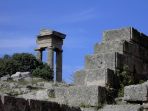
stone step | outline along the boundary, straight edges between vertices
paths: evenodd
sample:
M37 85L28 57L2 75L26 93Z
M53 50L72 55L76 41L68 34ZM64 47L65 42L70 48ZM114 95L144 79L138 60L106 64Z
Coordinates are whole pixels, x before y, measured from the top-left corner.
M123 53L123 47L124 41L113 41L109 42L103 42L99 44L100 43L96 43L94 47L94 53L96 54L100 53L113 52L118 52Z
M108 68L114 70L115 68L115 52L110 52L106 53L100 53L92 55L87 55L85 58L85 68L88 69L93 69L104 68L102 69Z
M130 27L126 27L128 28L124 28L113 30L104 31L103 34L103 41L101 42L107 42L116 41L120 41L124 40L129 41L131 40L131 32L132 28Z
M138 31L132 27L126 27L128 28L124 28L113 30L104 31L103 36L103 41L102 41L103 43L115 41L120 41L124 40L125 41L132 41L146 48L148 48L148 43L147 45L148 41L148 36Z
M81 111L98 111L98 108L96 107L91 107L89 108L85 107L81 107Z
M57 87L53 90L55 90L55 99L56 97L58 102L63 104L63 103L71 106L88 107L97 107L99 105L104 103L105 102L106 102L107 91L105 87L97 86L73 86L69 87Z
M147 96L148 92L148 81L142 84L134 85L126 86L124 89L124 99L125 101L134 102L139 102L137 101L142 102L148 102L148 94Z
M136 43L129 42L125 41L124 43L123 52L126 54L131 55L144 60L144 61L148 61L148 49Z
M143 107L140 105L131 105L125 104L127 105L107 105L104 107L103 108L103 109L97 111L143 111Z
M140 45L148 49L148 36L144 34L133 28L131 28L131 40Z
M115 66L117 69L121 69L125 66L127 66L129 72L134 74L136 80L147 80L148 78L148 63L140 58L136 57L132 55L132 56L128 54L124 54L116 53L116 57L115 57L116 59Z
M106 87L104 86L109 85L113 87L114 81L114 71L109 69L86 69L78 71L77 71L74 76L74 83L77 85L84 85L88 86L95 85L102 86Z

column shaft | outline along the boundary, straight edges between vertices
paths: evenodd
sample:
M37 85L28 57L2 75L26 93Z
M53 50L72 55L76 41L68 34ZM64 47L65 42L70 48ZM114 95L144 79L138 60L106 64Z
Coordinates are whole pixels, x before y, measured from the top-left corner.
M58 51L60 50L56 51L56 81L58 82L62 82L62 51Z
M38 50L37 53L37 59L40 61L42 61L42 50Z
M48 58L47 63L50 67L53 72L54 66L54 51L52 47L48 47L47 49L48 53Z

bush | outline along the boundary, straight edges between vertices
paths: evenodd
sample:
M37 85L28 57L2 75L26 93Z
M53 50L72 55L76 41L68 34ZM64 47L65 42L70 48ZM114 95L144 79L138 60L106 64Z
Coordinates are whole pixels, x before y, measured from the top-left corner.
M12 58L15 62L16 60L18 64L19 65L17 70L21 72L30 71L31 72L35 69L37 68L35 67L38 67L44 64L40 62L36 59L36 57L31 54L25 53L21 53L23 54L14 54L12 57Z
M32 73L32 75L36 77L40 77L46 80L53 80L53 78L52 71L51 71L49 66L46 64L44 64L43 67L39 67L35 69Z
M1 77L8 74L12 75L13 74L17 72L24 72L28 71L32 73L33 73L34 76L40 77L48 80L52 80L52 74L50 68L47 64L44 64L36 59L36 57L31 54L25 53L16 53L11 56L7 55L3 55L5 56L2 58L0 58L0 77Z
M123 96L124 92L124 87L130 85L131 85L135 83L135 81L133 73L130 73L129 70L128 66L125 65L123 68L123 70L119 70L117 71L117 75L119 82L119 86L118 95L119 97Z
M7 59L4 58L0 60L0 77L5 75L10 74L10 75L16 73L19 65L17 64L19 63L11 58Z

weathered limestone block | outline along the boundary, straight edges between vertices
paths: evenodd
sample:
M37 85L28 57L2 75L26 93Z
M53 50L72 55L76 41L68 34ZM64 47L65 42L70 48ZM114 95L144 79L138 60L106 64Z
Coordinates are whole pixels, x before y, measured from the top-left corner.
M129 71L132 72L134 72L135 66L134 61L135 63L134 58L134 57L128 55L117 53L116 54L116 65L115 65L117 69L123 69L125 65L126 66L127 66Z
M140 52L140 50L143 50L144 48L139 46L138 44L126 41L125 41L123 45L123 50L124 52L137 57L141 57Z
M148 111L148 103L143 103L142 105L144 110L142 111Z
M125 41L123 45L124 45L124 47L123 51L127 54L140 58L144 60L148 60L147 55L148 57L148 49L136 43L130 42Z
M124 41L119 41L113 40L115 41L107 42L103 42L99 44L100 43L96 43L94 47L94 50L95 54L100 53L114 52L118 52L122 53L123 51L123 45Z
M77 87L76 86L68 88L67 97L68 103L69 105L80 106L80 107L83 106L97 106L105 102L106 100L106 89L102 87L98 86L79 86Z
M142 109L143 109L141 105L107 105L102 109L98 111L142 111Z
M148 101L148 96L147 98L148 90L148 82L146 82L142 84L134 85L126 86L124 89L124 100L127 101L133 101L131 102L141 101L145 102Z
M85 83L87 86L96 85L102 86L106 86L106 82L108 82L108 78L109 80L107 73L108 72L104 69L87 69L89 70L85 69L86 77L86 82Z
M116 53L116 65L115 65L117 69L121 69L125 66L128 66L128 70L131 72L138 74L142 74L143 70L144 72L143 60L134 56L129 55L125 54Z
M104 32L103 35L103 42L110 42L115 40L119 40L119 41L121 40L125 40L130 41L131 37L131 27L126 27L128 28L124 28L115 30L109 30Z
M11 76L10 78L10 75L7 75L0 78L1 81L5 81L10 80Z
M146 35L137 31L137 30L131 27L126 27L128 28L123 28L115 30L113 30L105 31L103 34L103 42L113 41L116 40L120 40L133 41L146 48L148 48L148 44L146 43L148 43L148 39Z
M86 85L89 86L93 85L104 86L104 87L108 85L111 86L113 86L114 80L114 71L113 71L109 69L93 69L91 70L90 68L89 70L85 70L86 72Z
M113 69L114 71L115 67L115 53L113 52L109 52L111 53L101 53L93 55L89 55L85 57L85 68L88 69L93 69L102 68L106 68Z
M28 111L29 110L29 106L28 102L24 99L22 98L18 98L7 96L4 97L4 101L3 105L4 111Z
M67 92L68 88L66 87L55 87L54 90L55 94L55 98L58 103L63 104L68 104L67 96Z
M17 98L8 96L1 97L0 95L0 111L80 111L82 110L78 107L70 107L66 105L56 103L56 102L45 101L37 100L26 100L21 98Z
M144 69L143 64L143 60L133 57L133 59L131 56L133 64L133 68L135 68L133 71L134 71L138 74L141 74L143 71L143 67ZM130 62L130 58L129 56L129 61L127 62ZM134 67L134 66L135 66L136 67Z
M148 63L144 63L147 62L139 58L133 57L135 56L128 56L130 55L126 56L126 60L124 61L125 63L123 64L127 64L128 68L129 66L129 71L134 73L136 81L137 80L147 80L148 78Z
M24 78L31 77L31 73L29 72L16 72L15 74L11 75L11 78L14 80L19 80Z
M36 92L36 98L34 99L43 100L48 100L49 98L48 94L48 90L47 89L45 90L40 90Z
M41 89L43 90L39 90L26 93L22 94L20 94L16 97L28 99L43 100L53 100L54 96L54 92L52 92L52 89Z
M56 100L58 100L57 102L64 104L66 103L67 104L73 106L85 107L85 106L89 107L88 106L92 107L90 106L98 106L106 101L106 88L98 86L72 86L68 88L63 87L59 88L61 87L55 89L55 96Z
M98 68L100 69L88 69L80 70L79 73L77 71L76 73L74 81L75 85L84 85L89 86L93 85L104 86L110 85L108 86L113 86L114 82L114 71L109 69L102 69Z
M86 79L85 81L86 77L86 73L85 70L78 70L80 71L76 71L74 75L74 84L77 85L85 85Z

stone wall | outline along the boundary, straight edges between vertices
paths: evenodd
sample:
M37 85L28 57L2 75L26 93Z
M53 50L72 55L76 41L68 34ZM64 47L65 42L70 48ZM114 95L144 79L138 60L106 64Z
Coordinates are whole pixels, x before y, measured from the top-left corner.
M100 43L95 44L94 50L94 54L92 55L87 55L85 58L85 68L75 73L75 84L78 85L88 85L86 86L92 85L96 85L103 86L110 85L111 87L115 87L114 84L118 84L116 82L116 71L118 70L122 70L125 66L128 67L128 71L134 75L135 82L137 82L140 80L147 80L148 78L148 37L142 33L139 32L135 29L131 27L127 27L129 28L124 28L120 29L112 30L105 31L103 34L103 41Z
M80 108L72 107L66 106L68 105L63 105L53 102L46 101L34 100L26 100L22 98L17 98L9 96L0 96L0 111L81 111Z
M123 45L123 53L118 53L116 57L117 62L116 63L116 68L119 69L123 68L126 64L127 65L130 72L134 74L136 81L143 80L147 80L148 78L148 37L142 33L138 32L136 29L132 28L131 29L131 35L130 40L124 40ZM120 65L119 63L120 61Z

